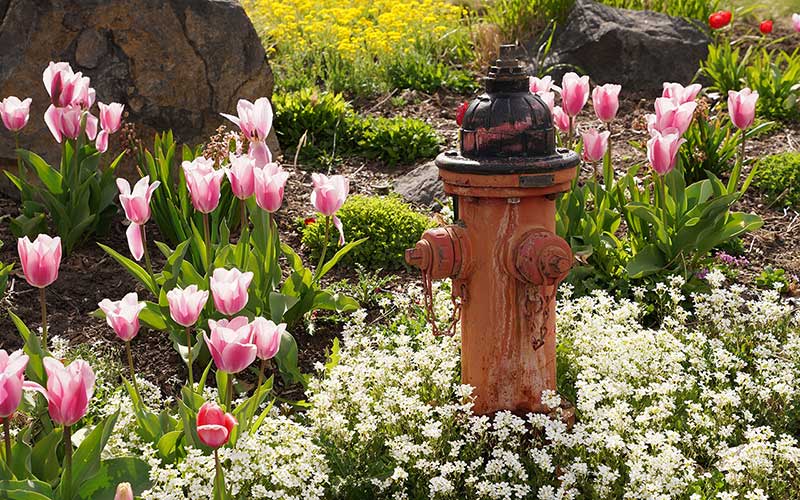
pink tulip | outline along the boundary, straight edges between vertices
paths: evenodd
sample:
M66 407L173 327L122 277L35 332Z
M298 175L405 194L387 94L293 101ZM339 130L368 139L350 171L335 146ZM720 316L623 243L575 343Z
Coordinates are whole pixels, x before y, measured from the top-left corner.
M728 108L731 120L735 126L741 130L745 130L753 124L755 119L756 103L759 96L757 91L752 91L747 87L738 92L734 91L729 91L728 96Z
M792 16L792 21L793 27L796 32L800 33L800 13L794 13Z
M100 124L103 130L110 134L112 134L118 131L121 125L122 116L124 109L124 105L119 103L111 103L107 105L101 102L98 104L100 111Z
M0 349L0 421L11 417L16 411L22 399L22 390L37 390L41 392L43 389L37 383L24 381L24 374L29 358L22 350L18 350L8 355L5 350Z
M120 339L127 342L135 338L138 333L140 327L138 315L146 306L144 302L139 302L137 293L133 292L124 296L124 298L118 301L112 301L108 299L104 299L98 304L101 310L105 313L107 323L115 332Z
M248 156L238 155L230 155L230 166L224 170L230 182L233 194L238 198L244 200L252 196L255 188L254 170L255 166L254 160Z
M551 76L546 76L542 78L533 77L529 77L529 86L530 92L535 94L541 92L549 92L552 87L552 80Z
M18 251L26 281L33 287L44 288L52 283L57 279L62 255L61 241L59 236L52 238L45 234L39 234L32 243L27 236L18 239Z
M75 360L66 367L57 359L47 356L43 361L48 380L46 393L50 417L55 423L66 426L71 426L80 420L85 414L94 391L95 375L88 363L82 360Z
M95 142L95 147L100 153L104 153L108 150L108 145L109 133L102 129L97 135Z
M619 94L622 86L614 84L606 84L602 86L595 87L592 93L592 102L596 116L603 122L611 122L616 116L619 106Z
M201 407L197 415L196 423L198 436L202 443L212 448L218 448L226 444L233 429L238 423L232 414L224 412L215 402L206 402Z
M83 111L78 106L56 107L52 105L47 110L44 117L49 130L58 143L61 143L64 138L75 139L81 134L81 120Z
M93 106L96 96L95 89L90 87L90 78L82 76L81 71L75 74L71 83L73 85L72 100L68 104L77 106L84 110L87 110Z
M27 98L22 101L14 96L8 96L0 102L0 116L6 128L12 132L17 132L26 126L29 120L30 112L31 98Z
M536 94L548 107L551 113L553 112L555 100L555 94L552 92L541 91L536 93Z
M271 213L277 211L281 206L283 200L285 184L290 175L275 163L268 163L262 168L258 168L254 169L256 201L259 207Z
M211 289L215 306L218 311L229 316L237 313L245 307L249 299L248 292L248 288L253 278L254 274L250 271L243 273L238 269L234 268L230 270L222 268L216 268L213 273L210 282Z
M184 161L182 164L186 181L191 197L195 209L203 213L209 213L216 209L220 201L222 177L226 174L223 169L214 169L214 161L201 156L196 158L192 162Z
M130 483L124 482L118 484L115 495L114 500L134 500L134 495Z
M349 192L349 183L348 179L340 175L336 175L329 177L323 174L313 173L312 175L313 191L311 195L311 201L315 208L325 216L332 216L339 210L344 203Z
M99 119L90 113L85 113L85 128L86 136L91 140L95 140L98 134Z
M610 134L609 130L601 133L595 128L591 128L586 132L582 132L583 142L583 156L585 161L592 163L602 160L606 152L608 145L608 141Z
M230 321L224 319L219 321L209 320L208 323L211 334L210 339L204 332L204 339L218 370L231 374L238 373L248 367L255 360L257 353L257 347L253 342L252 328L246 316L239 316Z
M563 110L560 105L553 108L553 121L556 128L562 132L569 132L570 128L570 123L569 117Z
M699 84L692 84L686 87L678 83L663 82L663 88L662 97L669 98L679 105L694 101L697 96L703 87Z
M43 81L47 91L51 98L51 103L57 107L77 106L85 110L90 108L94 103L96 94L94 89L90 87L90 79L83 76L81 72L74 73L69 63L63 62L55 63L51 61L43 73Z
M256 317L251 324L253 340L257 348L257 357L262 360L270 359L276 355L279 350L281 338L286 329L286 323L281 323L277 325L272 321L261 317Z
M273 120L273 111L269 100L265 97L261 97L253 103L243 99L239 100L237 104L237 116L222 113L221 115L237 125L250 142L250 149L249 153L256 163L256 167L261 167L267 163L271 162L271 154L265 143L271 128Z
M680 135L684 134L691 123L697 103L693 101L681 104L678 104L670 98L660 97L655 100L655 107L656 113L646 115L648 130L651 134L655 131L663 133L669 129L677 129Z
M647 143L647 153L648 159L653 169L660 175L664 175L670 172L675 166L677 158L677 154L680 147L686 140L682 138L678 130L674 129L667 129L663 134L659 131L654 131L652 137Z
M136 182L132 191L127 180L123 178L117 178L116 183L120 192L119 199L125 213L127 219L136 224L142 225L148 222L151 215L150 202L154 191L160 185L160 181L156 181L150 185L148 175Z
M178 287L170 290L167 294L171 318L177 323L182 326L187 327L194 325L197 321L203 308L208 300L209 292L205 290L199 290L197 285L191 285L186 288L182 289Z
M562 80L562 86L561 93L563 110L571 117L578 115L588 100L589 94L589 76L579 77L575 72L570 72L565 74Z
M126 237L131 255L133 256L136 261L140 261L144 254L144 245L142 231L144 230L144 226L139 225L135 223L131 223L126 230Z

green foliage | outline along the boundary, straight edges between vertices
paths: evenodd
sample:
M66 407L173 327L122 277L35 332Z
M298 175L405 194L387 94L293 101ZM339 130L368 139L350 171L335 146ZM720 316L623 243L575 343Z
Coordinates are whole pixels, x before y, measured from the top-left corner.
M393 88L418 90L433 94L440 89L446 89L463 94L472 92L478 88L477 82L471 73L431 59L421 54L413 54L411 55L397 58L387 66L387 76Z
M648 10L665 13L672 16L683 17L699 20L705 23L709 15L720 8L720 0L600 0L600 3L616 7L637 10Z
M275 114L275 127L282 143L286 145L289 157L295 153L294 148L300 147L300 158L316 162L344 153L379 159L391 165L412 163L421 158L430 158L438 152L440 139L434 128L421 120L401 117L386 118L366 116L356 113L340 94L305 89L298 91L273 96Z
M21 204L20 215L11 220L11 230L18 238L25 235L32 237L44 232L54 232L61 237L64 253L69 254L76 247L95 234L104 234L110 226L111 219L117 210L114 200L118 192L115 183L115 170L123 155L118 156L109 166L100 166L101 153L97 151L93 143L83 144L84 136L82 132L77 140L63 140L61 161L56 169L35 153L20 149L16 152L40 182L34 184L29 181L25 169L21 169L20 176L4 172L20 192Z
M384 298L391 298L391 293L388 288L396 279L395 275L383 273L382 269L370 271L360 263L356 263L355 268L357 278L354 283L348 280L342 280L333 286L353 296L363 308L375 307L379 305L379 301Z
M785 270L781 268L773 268L768 265L756 278L756 284L759 288L768 289L776 289L781 292L788 290L790 285L789 277L786 274Z
M573 0L495 0L488 4L484 16L487 21L496 25L505 39L511 41L516 40L523 41L527 39L551 20L559 21L563 19L572 7Z
M763 50L754 56L751 63L746 69L746 82L751 89L759 93L758 106L759 115L774 119L791 120L800 119L800 47L789 53L782 50Z
M757 172L753 182L754 186L766 193L775 202L787 206L793 205L800 206L800 152L787 152L779 154L766 156L756 163Z
M203 219L201 214L194 211L181 165L182 161L191 161L201 154L201 146L193 149L183 144L180 161L176 160L177 145L171 131L155 135L153 152L140 145L137 149L137 165L140 175L150 176L150 182L161 181L160 185L153 193L150 205L153 219L168 244L177 245L203 230ZM222 185L219 207L210 215L210 226L212 242L219 243L223 225L229 228L239 224L240 213L238 201L233 195L228 182ZM203 257L197 247L191 247L186 258L199 268Z
M759 115L768 118L786 120L800 120L800 49L796 49L791 53L776 49L768 50L765 46L758 49L751 45L743 54L740 47L733 48L735 44L722 43L718 45L710 45L708 58L700 64L700 73L712 82L708 89L720 93L724 99L730 90L739 90L746 86L759 93L757 108Z
M425 230L435 226L434 222L426 216L416 212L397 195L381 197L355 195L350 197L337 214L343 223L345 235L348 241L363 238L369 238L366 242L355 249L343 260L345 264L357 263L369 268L397 269L404 266L404 250L413 246ZM303 228L302 243L311 250L311 255L314 260L319 258L323 244L325 232L325 221L321 218L314 223L307 225ZM336 238L332 238L329 248L328 255L337 248Z

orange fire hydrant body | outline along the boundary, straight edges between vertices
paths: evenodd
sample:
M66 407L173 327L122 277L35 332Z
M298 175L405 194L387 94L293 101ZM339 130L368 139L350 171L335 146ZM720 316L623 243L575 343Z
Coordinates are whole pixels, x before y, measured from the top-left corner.
M452 278L453 295L460 300L462 352L462 382L474 386L475 414L487 414L506 409L520 413L549 411L541 401L542 391L556 389L555 299L557 285L567 274L573 262L569 245L555 234L555 197L568 190L579 160L574 151L556 150L551 114L546 105L527 91L527 78L515 61L500 59L486 78L487 92L471 103L465 115L460 132L461 152L446 152L436 159L445 192L453 197L457 221L453 225L428 231L417 245L406 253L407 262L423 269L427 284L436 279Z

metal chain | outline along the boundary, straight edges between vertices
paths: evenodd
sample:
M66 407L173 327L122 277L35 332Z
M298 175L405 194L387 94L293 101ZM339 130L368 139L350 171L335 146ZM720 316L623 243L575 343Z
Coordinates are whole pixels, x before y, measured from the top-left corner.
M447 327L443 331L439 329L434 308L434 300L432 286L433 282L430 271L422 269L422 273L424 304L428 320L431 325L434 336L454 336L460 318L461 306L461 300L459 300L454 287L451 295L453 310L452 316L448 321Z

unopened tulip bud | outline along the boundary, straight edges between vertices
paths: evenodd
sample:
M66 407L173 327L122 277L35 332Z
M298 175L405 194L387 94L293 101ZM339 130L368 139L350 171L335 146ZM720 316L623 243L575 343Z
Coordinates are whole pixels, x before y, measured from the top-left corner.
M123 483L119 483L117 487L115 496L113 500L134 500L134 495L130 483L125 482Z

